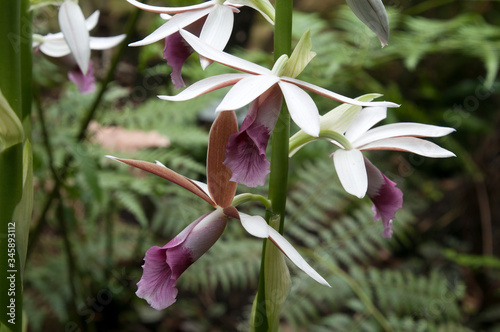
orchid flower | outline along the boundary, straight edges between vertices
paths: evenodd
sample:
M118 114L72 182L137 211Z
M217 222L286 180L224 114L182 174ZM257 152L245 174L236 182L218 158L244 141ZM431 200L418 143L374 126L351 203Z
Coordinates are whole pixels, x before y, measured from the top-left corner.
M144 4L135 0L126 0L131 4L141 9L152 12L159 13L167 22L141 41L129 44L129 46L141 46L153 43L165 38L164 58L172 69L172 81L176 88L185 87L181 74L181 69L185 61L193 51L183 40L178 33L179 29L185 28L200 35L200 39L215 48L222 51L228 43L233 28L234 14L239 12L239 8L243 6L249 6L259 11L270 23L274 25L274 9L269 0L211 0L197 5L181 7L159 7ZM202 57L200 59L203 70L212 62Z
M328 140L339 148L332 155L337 174L344 189L349 193L362 199L367 194L374 204L372 208L375 213L374 220L382 220L384 227L383 237L392 237L392 220L395 216L396 211L402 207L403 199L403 194L400 189L396 188L396 183L390 180L365 157L361 151L370 150L389 150L404 151L435 158L445 158L455 156L455 154L419 137L441 137L453 132L453 128L415 123L400 123L384 125L371 129L370 128L380 121L386 118L386 107L369 107L363 108L347 105L341 105L321 118L322 123L320 137ZM300 131L290 139L290 156L303 146L316 138L311 137L302 131ZM367 95L357 98L361 100L370 100L378 95Z
M89 31L93 29L97 24L99 16L99 11L96 11L85 20L79 5L72 1L65 1L61 6L59 12L59 24L61 28L61 32L53 34L50 33L44 36L36 34L33 37L33 48L38 49L44 54L52 58L58 58L60 63L69 68L68 78L76 84L80 92L85 93L92 92L95 88L95 81L92 64L90 61L90 50L102 50L111 48L117 45L125 38L124 34L111 37L93 37L89 36Z
M357 17L377 35L381 43L382 47L386 46L388 44L389 34L389 23L387 14L382 0L346 0L348 5Z
M390 102L364 102L346 97L309 83L294 78L300 73L312 57L309 51L310 43L304 42L304 46L292 55L289 62L287 55L280 57L272 70L266 68L223 52L214 48L187 31L181 30L180 34L195 51L205 58L245 72L239 73L224 74L207 78L193 84L175 96L157 96L162 99L172 101L184 101L230 85L234 85L217 107L216 112L238 109L253 101L248 114L239 133L229 139L226 164L233 172L232 180L249 186L262 185L269 171L269 164L265 157L265 150L270 135L278 118L283 97L288 107L291 117L302 130L312 136L318 136L320 128L319 113L314 101L303 89L317 93L328 98L351 104L363 106L377 106L398 107L398 105Z
M113 159L134 167L150 172L176 184L195 194L210 204L215 210L202 216L188 226L178 235L163 247L153 246L146 252L142 278L138 283L137 295L145 299L154 308L158 310L164 309L175 302L177 293L176 284L177 280L182 273L214 244L221 235L229 217L239 219L244 229L253 236L260 238L268 238L296 265L315 280L324 285L330 286L301 256L287 240L260 216L251 216L240 212L231 204L235 195L237 183L230 181L231 171L223 164L225 149L229 136L237 130L237 121L233 111L227 111L219 114L210 131L207 161L207 184L189 179L171 170L158 162L155 164L142 161L122 159L108 156Z

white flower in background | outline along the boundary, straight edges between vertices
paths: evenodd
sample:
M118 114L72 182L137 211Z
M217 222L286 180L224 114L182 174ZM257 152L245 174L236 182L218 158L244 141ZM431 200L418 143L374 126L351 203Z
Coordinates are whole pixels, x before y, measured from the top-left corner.
M61 32L42 36L37 34L33 35L33 47L49 57L61 59L58 62L69 68L68 76L70 80L77 84L80 92L85 93L93 91L95 87L95 80L93 74L93 68L90 59L90 50L102 50L111 48L119 44L125 38L124 34L111 37L93 37L89 36L89 31L93 29L97 24L99 16L99 11L96 11L85 20L84 16L79 6L75 2L69 1L65 1L60 7L58 16Z

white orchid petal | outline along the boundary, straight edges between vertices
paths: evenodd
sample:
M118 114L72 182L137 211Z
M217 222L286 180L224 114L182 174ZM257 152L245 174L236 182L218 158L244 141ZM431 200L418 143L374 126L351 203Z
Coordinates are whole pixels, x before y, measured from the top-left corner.
M347 192L362 199L365 195L368 187L368 180L363 154L358 150L345 150L339 149L334 154L333 159L337 174L342 185Z
M234 16L232 9L230 7L216 4L208 15L200 34L199 38L204 42L221 51L224 49L230 37L233 28Z
M58 39L48 40L44 37L44 41L40 46L40 51L46 55L52 57L62 57L67 55L71 53L71 51L65 40L62 38Z
M189 45L198 53L202 56L213 61L220 63L229 67L243 71L248 73L255 74L267 75L272 74L270 70L261 66L237 57L226 53L216 49L210 45L205 43L201 40L189 32L181 29L180 33Z
M191 12L187 12L175 15L168 21L142 40L130 44L128 45L133 47L148 45L163 39L196 21L207 15L211 10L211 8L208 8L200 10Z
M269 239L292 261L295 265L308 275L319 283L325 285L331 287L327 281L315 270L311 267L294 247L278 232L273 228L266 224L268 228L269 235Z
M291 117L296 124L306 133L312 136L317 137L320 131L319 114L317 107L311 97L304 91L300 88L292 84L285 82L280 82L279 84L284 96Z
M392 107L399 107L399 105L391 102L382 101L370 102L365 102L350 98L333 92L318 86L296 79L288 77L281 77L282 81L292 83L300 87L326 97L332 99L342 102L354 105L363 106L369 107L369 106Z
M165 13L161 13L160 16L160 17L165 20L169 20L173 17L170 15Z
M350 142L354 142L356 140L361 137L372 127L377 123L386 118L387 113L387 109L384 107L368 107L361 110L356 116L346 131L345 136Z
M416 123L396 123L385 125L369 130L365 134L352 143L356 146L364 145L378 140L395 137L408 137L412 136L417 137L442 137L455 131L454 128Z
M236 110L248 104L269 89L279 81L278 77L271 75L248 75L248 77L244 78L234 85L224 98L217 108L216 112L227 110Z
M218 50L223 51L228 42L233 29L234 17L233 11L230 7L217 4L213 7L204 24L199 37L202 41L210 45ZM210 60L200 55L200 61L202 69L205 70L213 61Z
M68 0L63 3L60 8L58 17L61 30L68 45L75 59L83 74L86 75L88 71L90 57L89 34L88 30L87 30L84 16L79 6L74 2Z
M253 236L260 238L269 238L269 229L270 227L262 217L258 216L252 216L239 212L241 224L247 232Z
M397 137L395 138L391 138L379 140L360 147L363 150L390 150L403 151L415 153L423 156L435 158L446 158L455 156L455 154L429 141L413 137Z
M210 92L227 86L235 84L242 79L247 77L250 75L246 74L230 73L232 74L224 74L207 78L197 82L191 85L177 95L173 96L160 95L158 96L160 99L172 101L183 101L191 99Z
M190 11L195 11L208 8L214 5L215 1L209 1L196 5L181 7L161 7L148 5L135 0L126 0L128 2L136 7L146 11L157 13L176 14L182 13Z
M85 24L88 31L89 31L95 28L97 25L100 13L100 12L101 11L97 10L92 14L85 20Z
M127 35L123 34L121 35L109 37L90 37L90 48L93 50L103 50L108 49L114 47L124 40L126 36Z

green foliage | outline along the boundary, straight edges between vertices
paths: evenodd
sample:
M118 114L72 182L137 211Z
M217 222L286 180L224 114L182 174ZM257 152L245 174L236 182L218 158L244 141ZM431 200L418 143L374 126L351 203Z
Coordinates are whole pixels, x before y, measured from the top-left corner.
M297 172L298 178L288 204L289 215L286 233L307 248L315 249L306 252L332 286L332 291L327 291L299 271L292 280L292 290L283 312L285 319L294 326L316 331L377 331L381 329L379 318L372 311L380 312L394 331L439 331L451 328L466 330L457 323L462 316L459 304L465 295L464 286L461 282L450 283L445 276L435 271L425 275L417 276L409 270L399 270L377 267L398 251L411 245L412 228L415 220L407 211L399 211L394 224L394 238L389 240L381 237L382 224L373 222L369 201L356 202L343 191L335 177L331 160L325 158L309 164Z

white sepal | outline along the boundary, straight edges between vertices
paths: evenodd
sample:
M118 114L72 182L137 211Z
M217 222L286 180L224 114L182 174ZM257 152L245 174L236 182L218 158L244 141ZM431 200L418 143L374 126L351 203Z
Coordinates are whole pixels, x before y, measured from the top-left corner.
M248 104L269 89L279 81L278 77L271 75L250 75L236 83L226 95L215 111L217 112L227 110L236 110Z
M441 137L449 134L455 131L454 128L416 123L396 123L392 124L384 125L370 130L357 140L352 142L355 146L359 146L379 140L389 138L410 136L419 137Z
M282 91L292 119L304 132L312 136L317 137L319 134L320 127L319 122L319 113L316 105L310 96L300 88L292 84L281 81L279 85Z
M435 158L443 158L454 157L455 154L429 141L413 137L398 137L394 138L391 138L379 140L365 145L361 147L364 150L393 150L410 152L418 154L423 156Z
M175 15L168 21L142 40L129 44L131 47L148 45L163 39L172 34L187 26L205 16L211 11L211 8L207 8L205 9L191 12L187 12Z
M244 229L250 234L258 238L269 238L269 226L263 218L259 216L252 216L239 212L240 218L241 223Z
M207 1L200 4L196 5L181 7L161 7L149 5L140 2L135 0L126 0L131 4L140 9L147 11L156 13L177 14L186 12L191 11L196 11L214 6L214 1Z
M103 50L108 49L114 47L124 40L126 36L125 34L109 37L90 37L90 48L93 50Z
M232 68L236 69L253 74L259 74L263 75L268 74L272 74L270 70L261 66L248 61L229 54L216 49L210 45L205 43L197 37L192 34L191 33L181 29L180 33L186 41L196 52L205 57L215 62L217 62Z
M58 14L60 28L69 47L79 67L85 76L88 72L90 57L89 33L87 29L84 16L79 6L75 2L67 0L61 6L59 10L59 16Z
M266 224L268 228L269 235L269 239L292 261L295 265L308 275L319 283L327 286L331 287L327 281L307 263L304 259L292 245L278 232L273 228Z
M247 74L230 73L232 74L224 74L207 78L197 82L191 85L177 95L173 96L160 95L157 97L164 100L175 101L183 101L191 99L215 90L231 85L235 84L242 79L251 76Z
M347 192L362 199L365 195L368 187L368 180L363 154L358 150L345 150L339 149L333 154L333 159L337 174L342 185Z
M377 123L386 118L387 113L387 109L384 107L368 107L361 110L357 115L345 133L345 137L352 142L361 137L372 127Z

